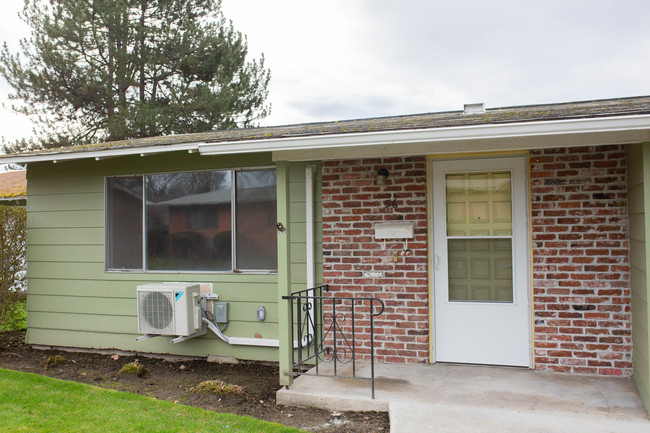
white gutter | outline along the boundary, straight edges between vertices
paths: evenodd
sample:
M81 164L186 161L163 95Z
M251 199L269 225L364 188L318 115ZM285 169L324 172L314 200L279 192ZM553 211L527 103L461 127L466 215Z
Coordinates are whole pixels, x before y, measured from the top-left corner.
M211 155L264 152L328 149L389 145L397 147L402 144L427 143L456 141L524 138L568 134L586 134L631 131L650 131L650 115L626 116L510 123L506 124L492 124L423 129L369 132L301 137L294 137L200 144L198 148L201 155Z

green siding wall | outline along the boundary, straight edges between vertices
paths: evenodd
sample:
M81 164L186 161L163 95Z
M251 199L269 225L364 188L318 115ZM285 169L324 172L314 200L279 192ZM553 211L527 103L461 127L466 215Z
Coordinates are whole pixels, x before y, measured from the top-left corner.
M97 161L93 159L60 163L37 163L28 165L28 324L28 342L32 344L105 349L110 348L148 352L197 356L216 355L258 360L277 360L277 349L227 345L211 334L178 344L169 344L170 337L160 337L136 343L137 331L136 285L153 282L176 281L211 282L222 300L230 303L230 322L225 334L240 337L253 337L258 334L265 338L278 338L278 274L244 274L128 272L106 272L104 262L104 178L115 175L275 165L268 154L227 157L208 157L182 152L142 157L124 157ZM304 208L304 163L292 167L292 191L289 198L291 213L292 242L296 251L305 251L304 236L305 217ZM305 279L304 255L292 258L290 268L297 283ZM258 305L266 306L267 319L261 323L255 318Z
M647 249L650 245L650 233L647 229L650 225L650 143L635 145L631 145L627 147L628 173L628 209L630 221L630 254L632 299L631 303L632 311L633 363L634 367L633 380L647 409L650 410L650 335L648 331L650 320L648 305L648 295L650 291L649 271Z
M305 172L307 163L291 163L290 168L290 194L289 217L291 230L290 235L290 246L291 292L307 289L306 252L306 193ZM316 285L322 284L322 230L320 230L322 219L320 167L317 166L314 175L314 204L313 214L316 227L314 233L315 251Z
M307 268L306 257L307 253L306 236L306 169L308 165L314 165L313 186L314 249L315 285L321 285L323 280L322 271L322 210L320 163L293 163L281 162L278 166L278 220L282 222L288 221L286 233L279 237L278 246L281 253L279 259L279 282L278 287L280 350L279 355L281 385L291 385L292 377L285 374L292 370L291 357L293 350L293 343L291 333L293 325L290 321L291 313L289 309L289 302L280 298L285 295L308 288L307 283ZM291 197L289 201L283 199L287 196Z

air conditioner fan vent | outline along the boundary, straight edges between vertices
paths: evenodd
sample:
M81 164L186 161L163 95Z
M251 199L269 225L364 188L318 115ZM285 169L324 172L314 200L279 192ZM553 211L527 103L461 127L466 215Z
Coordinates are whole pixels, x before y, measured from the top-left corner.
M173 316L173 308L169 298L164 294L160 292L152 292L150 293L145 293L141 303L141 314L144 319L153 329L164 330L172 324Z

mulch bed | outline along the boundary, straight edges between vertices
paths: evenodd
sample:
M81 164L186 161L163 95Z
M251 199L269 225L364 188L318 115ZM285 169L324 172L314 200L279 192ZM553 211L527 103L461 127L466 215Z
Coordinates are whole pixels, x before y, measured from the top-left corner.
M388 414L378 412L344 412L338 413L320 409L289 407L276 404L275 393L280 387L278 379L279 375L277 366L254 363L242 363L233 365L210 363L203 360L171 361L140 356L119 356L93 353L35 349L24 343L25 331L0 332L0 368L36 373L56 378L80 382L105 388L131 392L214 411L253 416L260 419L300 428L309 431L347 433L385 433L389 431ZM243 388L243 393L218 394L201 392L196 389L199 383L208 380L220 380L228 384L237 385ZM136 360L145 367L146 373L141 377L119 373L121 367ZM48 366L48 359L57 355L66 359L60 365Z

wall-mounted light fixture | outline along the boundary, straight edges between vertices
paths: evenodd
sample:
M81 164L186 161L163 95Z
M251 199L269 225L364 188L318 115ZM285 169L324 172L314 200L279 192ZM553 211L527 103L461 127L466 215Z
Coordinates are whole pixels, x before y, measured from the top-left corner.
M389 175L389 173L388 169L384 167L384 168L379 169L376 176L376 184L379 185L384 185L386 184L386 180Z

